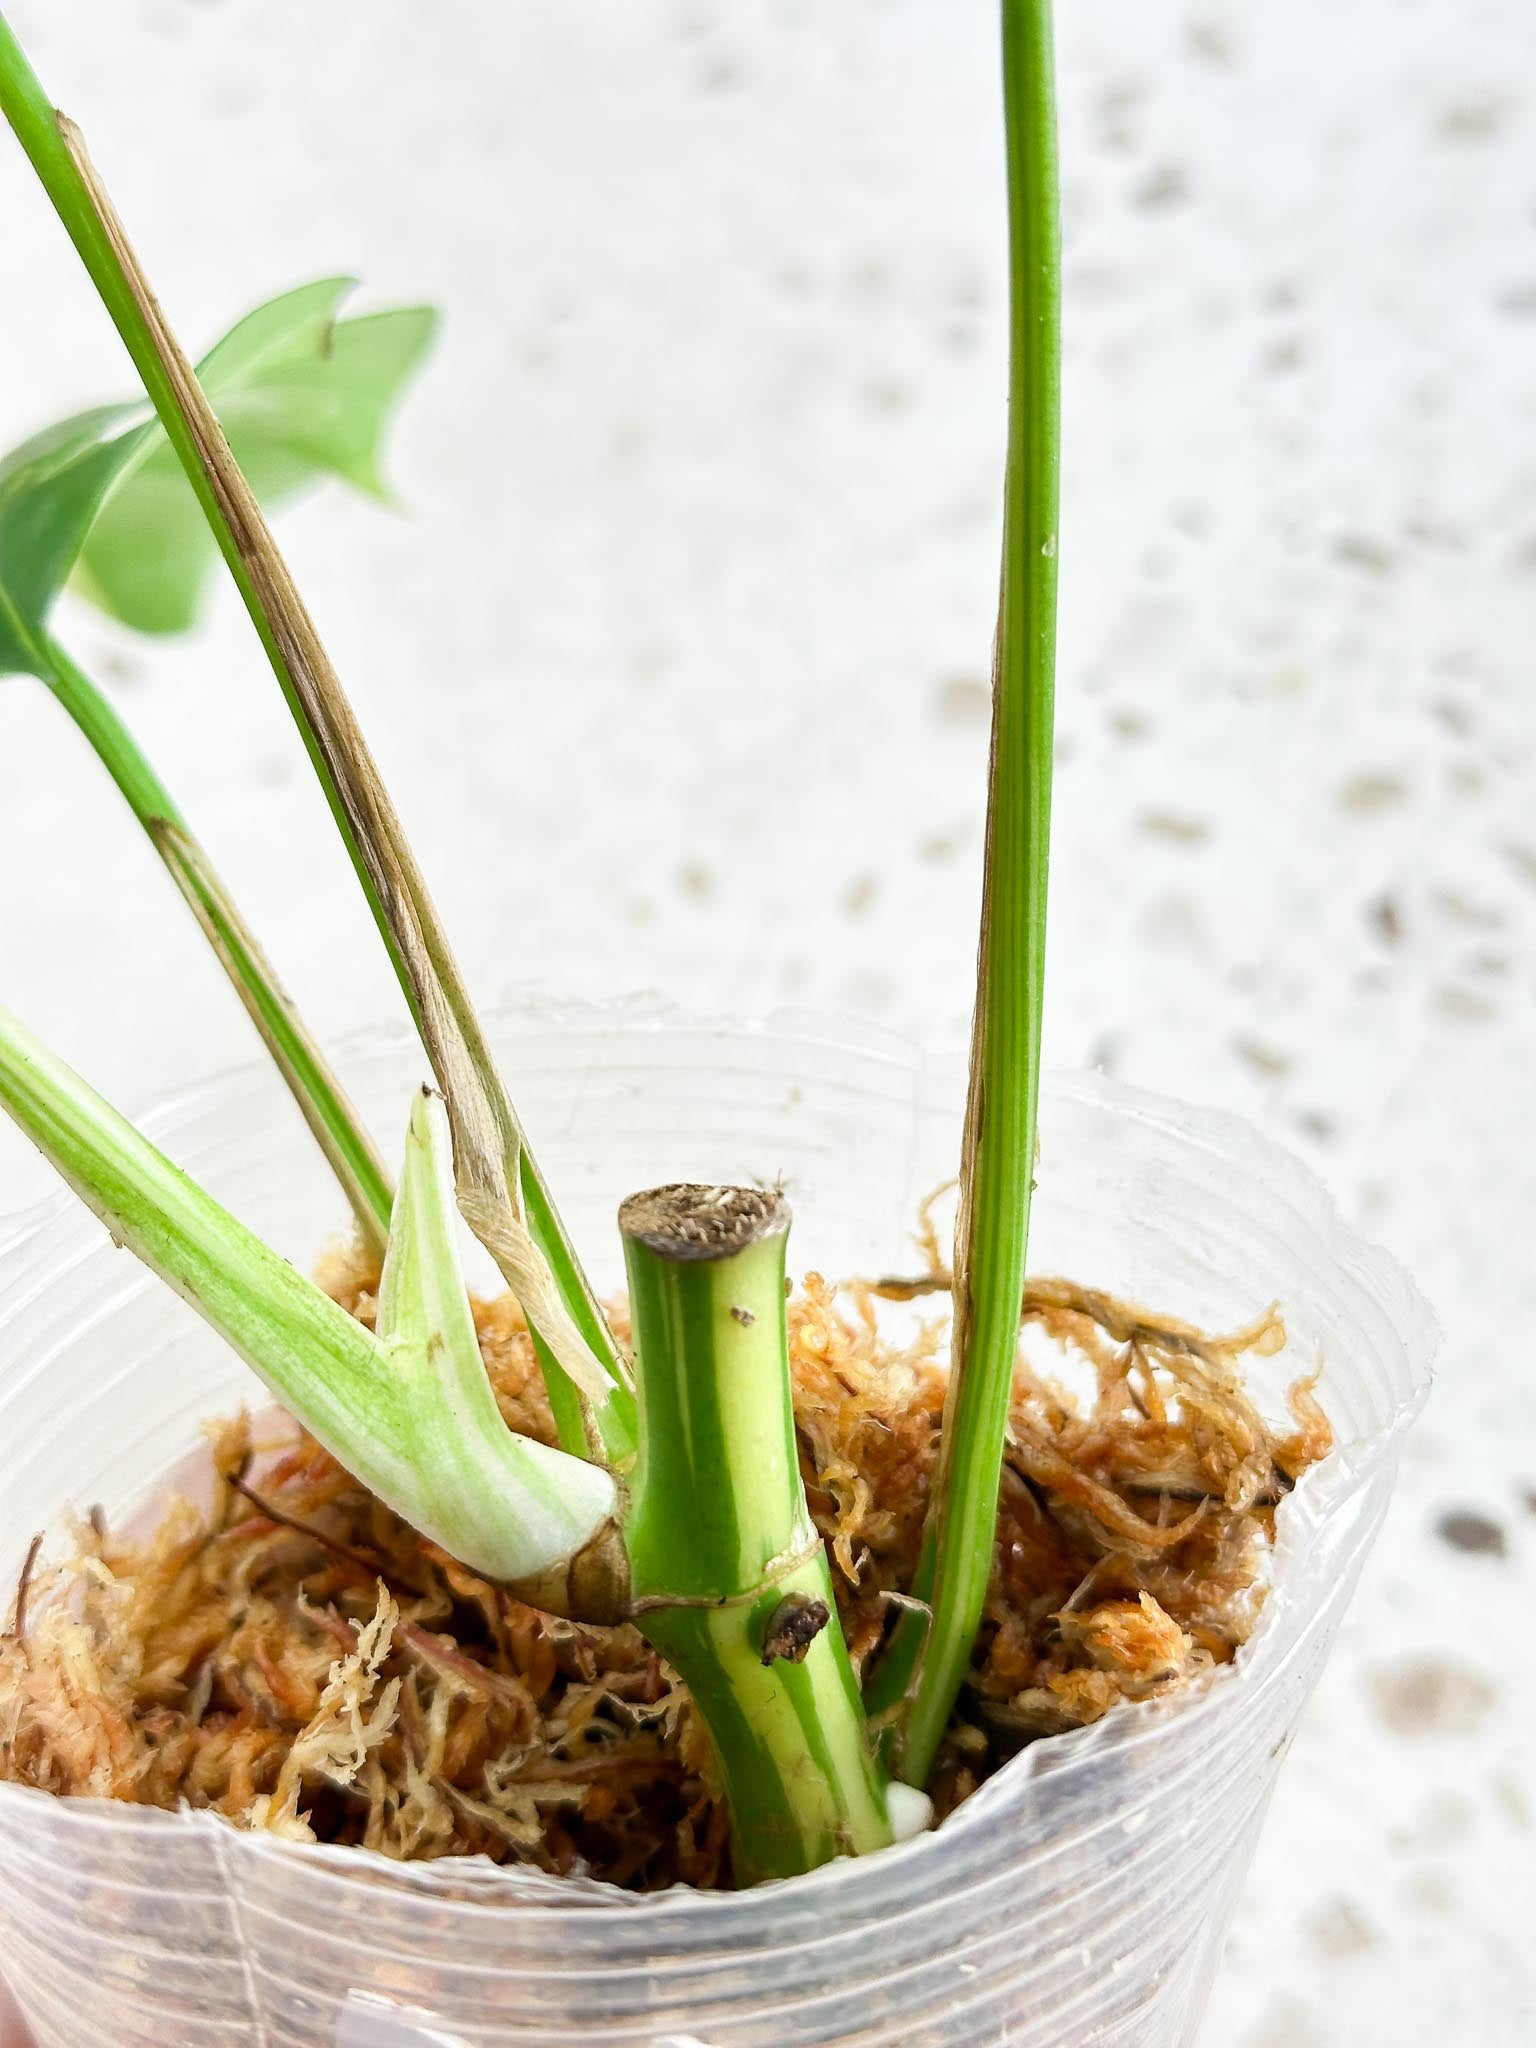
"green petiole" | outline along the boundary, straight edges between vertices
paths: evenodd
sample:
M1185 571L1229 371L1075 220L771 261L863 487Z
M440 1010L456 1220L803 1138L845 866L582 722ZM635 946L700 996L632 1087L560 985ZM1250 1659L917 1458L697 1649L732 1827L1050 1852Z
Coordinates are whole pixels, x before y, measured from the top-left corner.
M992 1569L1003 1450L1024 1291L1027 1236L1036 1147L1052 776L1060 440L1060 217L1050 0L1003 0L1002 17L1011 261L1011 365L1001 593L995 657L982 927L955 1247L951 1376L919 1576L911 1591L931 1613L903 1615L869 1693L871 1712L889 1712L905 1702L895 1745L901 1775L912 1785L925 1784L969 1664Z
M43 680L97 754L144 830L215 951L350 1202L363 1244L380 1259L387 1241L392 1192L386 1171L359 1117L184 817L110 702L50 635L43 646Z

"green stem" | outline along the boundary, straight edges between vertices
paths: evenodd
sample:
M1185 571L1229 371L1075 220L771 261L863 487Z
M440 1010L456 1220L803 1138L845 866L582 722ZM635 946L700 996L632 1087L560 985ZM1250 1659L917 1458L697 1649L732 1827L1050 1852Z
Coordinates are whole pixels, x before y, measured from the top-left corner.
M574 1454L587 1455L588 1445L585 1413L579 1391L560 1367L538 1330L530 1325L529 1330L536 1360L548 1397L557 1443ZM634 1440L632 1430L615 1436L611 1426L603 1435L604 1462L616 1468L626 1466L633 1458Z
M634 1197L621 1210L640 1392L640 1442L625 1528L636 1623L682 1676L711 1736L732 1818L733 1861L740 1884L799 1874L841 1853L863 1853L893 1839L886 1787L867 1743L856 1684L836 1613L827 1559L808 1511L799 1469L790 1391L784 1304L788 1207L781 1197L751 1189L674 1187Z
M41 634L35 643L43 682L89 744L145 830L160 821L186 830L185 817L111 702L51 636Z
M1002 32L1011 258L1011 368L1001 599L996 651L981 943L956 1241L952 1372L916 1595L931 1606L931 1621L904 1615L870 1694L872 1711L911 1699L897 1748L902 1776L913 1785L926 1783L970 1661L993 1565L998 1494L1022 1300L1036 1141L1045 950L1055 665L1060 434L1060 223L1050 0L1002 0Z
M392 1192L386 1171L356 1111L174 801L111 703L54 639L46 641L46 684L93 748L147 834L228 975L348 1199L365 1247L382 1261L388 1239Z
M68 232L131 357L197 497L293 715L449 1104L463 1204L468 1190L481 1230L505 1271L509 1250L529 1273L516 1241L522 1222L550 1276L555 1296L579 1343L550 1326L541 1354L566 1447L597 1451L619 1466L633 1451L634 1407L628 1372L500 1084L444 936L367 749L290 577L185 359L143 278L119 221L90 168L78 132L51 106L8 24L0 15L0 105ZM579 1445L572 1441L577 1404L569 1384L583 1346L607 1391L590 1393ZM571 1375L554 1361L563 1344ZM507 1214L507 1203L520 1201L523 1217Z

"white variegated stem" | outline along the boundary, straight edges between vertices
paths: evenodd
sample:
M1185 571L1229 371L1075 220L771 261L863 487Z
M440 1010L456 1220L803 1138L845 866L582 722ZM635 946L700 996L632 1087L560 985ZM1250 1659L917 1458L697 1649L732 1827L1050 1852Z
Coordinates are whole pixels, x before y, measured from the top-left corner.
M0 1103L120 1243L150 1267L232 1345L279 1401L360 1481L405 1519L476 1571L555 1605L584 1592L609 1615L623 1606L624 1586L610 1583L615 1490L608 1473L585 1461L514 1435L499 1415L478 1349L453 1231L453 1203L435 1105L422 1098L415 1106L386 1267L383 1336L372 1334L217 1203L0 1007Z

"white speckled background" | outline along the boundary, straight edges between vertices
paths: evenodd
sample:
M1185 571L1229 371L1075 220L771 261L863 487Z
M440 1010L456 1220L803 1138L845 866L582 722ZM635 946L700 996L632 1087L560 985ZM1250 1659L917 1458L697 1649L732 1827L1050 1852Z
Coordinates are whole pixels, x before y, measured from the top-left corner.
M1075 1L1062 9L1068 313L1060 765L1049 1055L1241 1110L1308 1156L1358 1220L1410 1263L1445 1320L1443 1373L1366 1586L1286 1772L1203 2039L1244 2048L1531 2041L1536 2011L1528 1900L1536 1838L1530 1703L1536 1683L1536 1404L1528 1355L1536 1313L1536 22L1524 0ZM328 495L286 519L289 549L373 736L478 989L662 990L704 1009L811 1003L873 1014L932 1042L959 1039L969 1006L1002 429L1003 253L992 7L983 0L438 0L11 0L14 24L91 141L178 325L199 347L257 298L305 277L355 268L371 303L430 296L449 324L396 445L404 518ZM44 1035L129 1102L248 1054L247 1031L145 847L42 692L0 683L0 988ZM286 718L233 603L194 642L151 648L71 610L64 635L106 677L322 1029L394 1013L391 985ZM15 151L0 149L0 443L127 386L121 354ZM42 1192L36 1165L0 1132L0 1211Z

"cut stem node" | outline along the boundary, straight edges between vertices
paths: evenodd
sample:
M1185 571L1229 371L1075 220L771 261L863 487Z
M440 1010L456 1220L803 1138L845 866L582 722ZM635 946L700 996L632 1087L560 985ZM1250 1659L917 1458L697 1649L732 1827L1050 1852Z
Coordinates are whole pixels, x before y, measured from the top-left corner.
M887 1788L867 1743L857 1688L835 1606L827 1558L808 1510L799 1466L789 1375L784 1283L789 1204L774 1190L682 1183L634 1196L621 1207L639 1385L639 1448L626 1526L638 1625L681 1674L710 1734L731 1815L735 1874L742 1884L802 1873L838 1854L867 1852L893 1840Z

